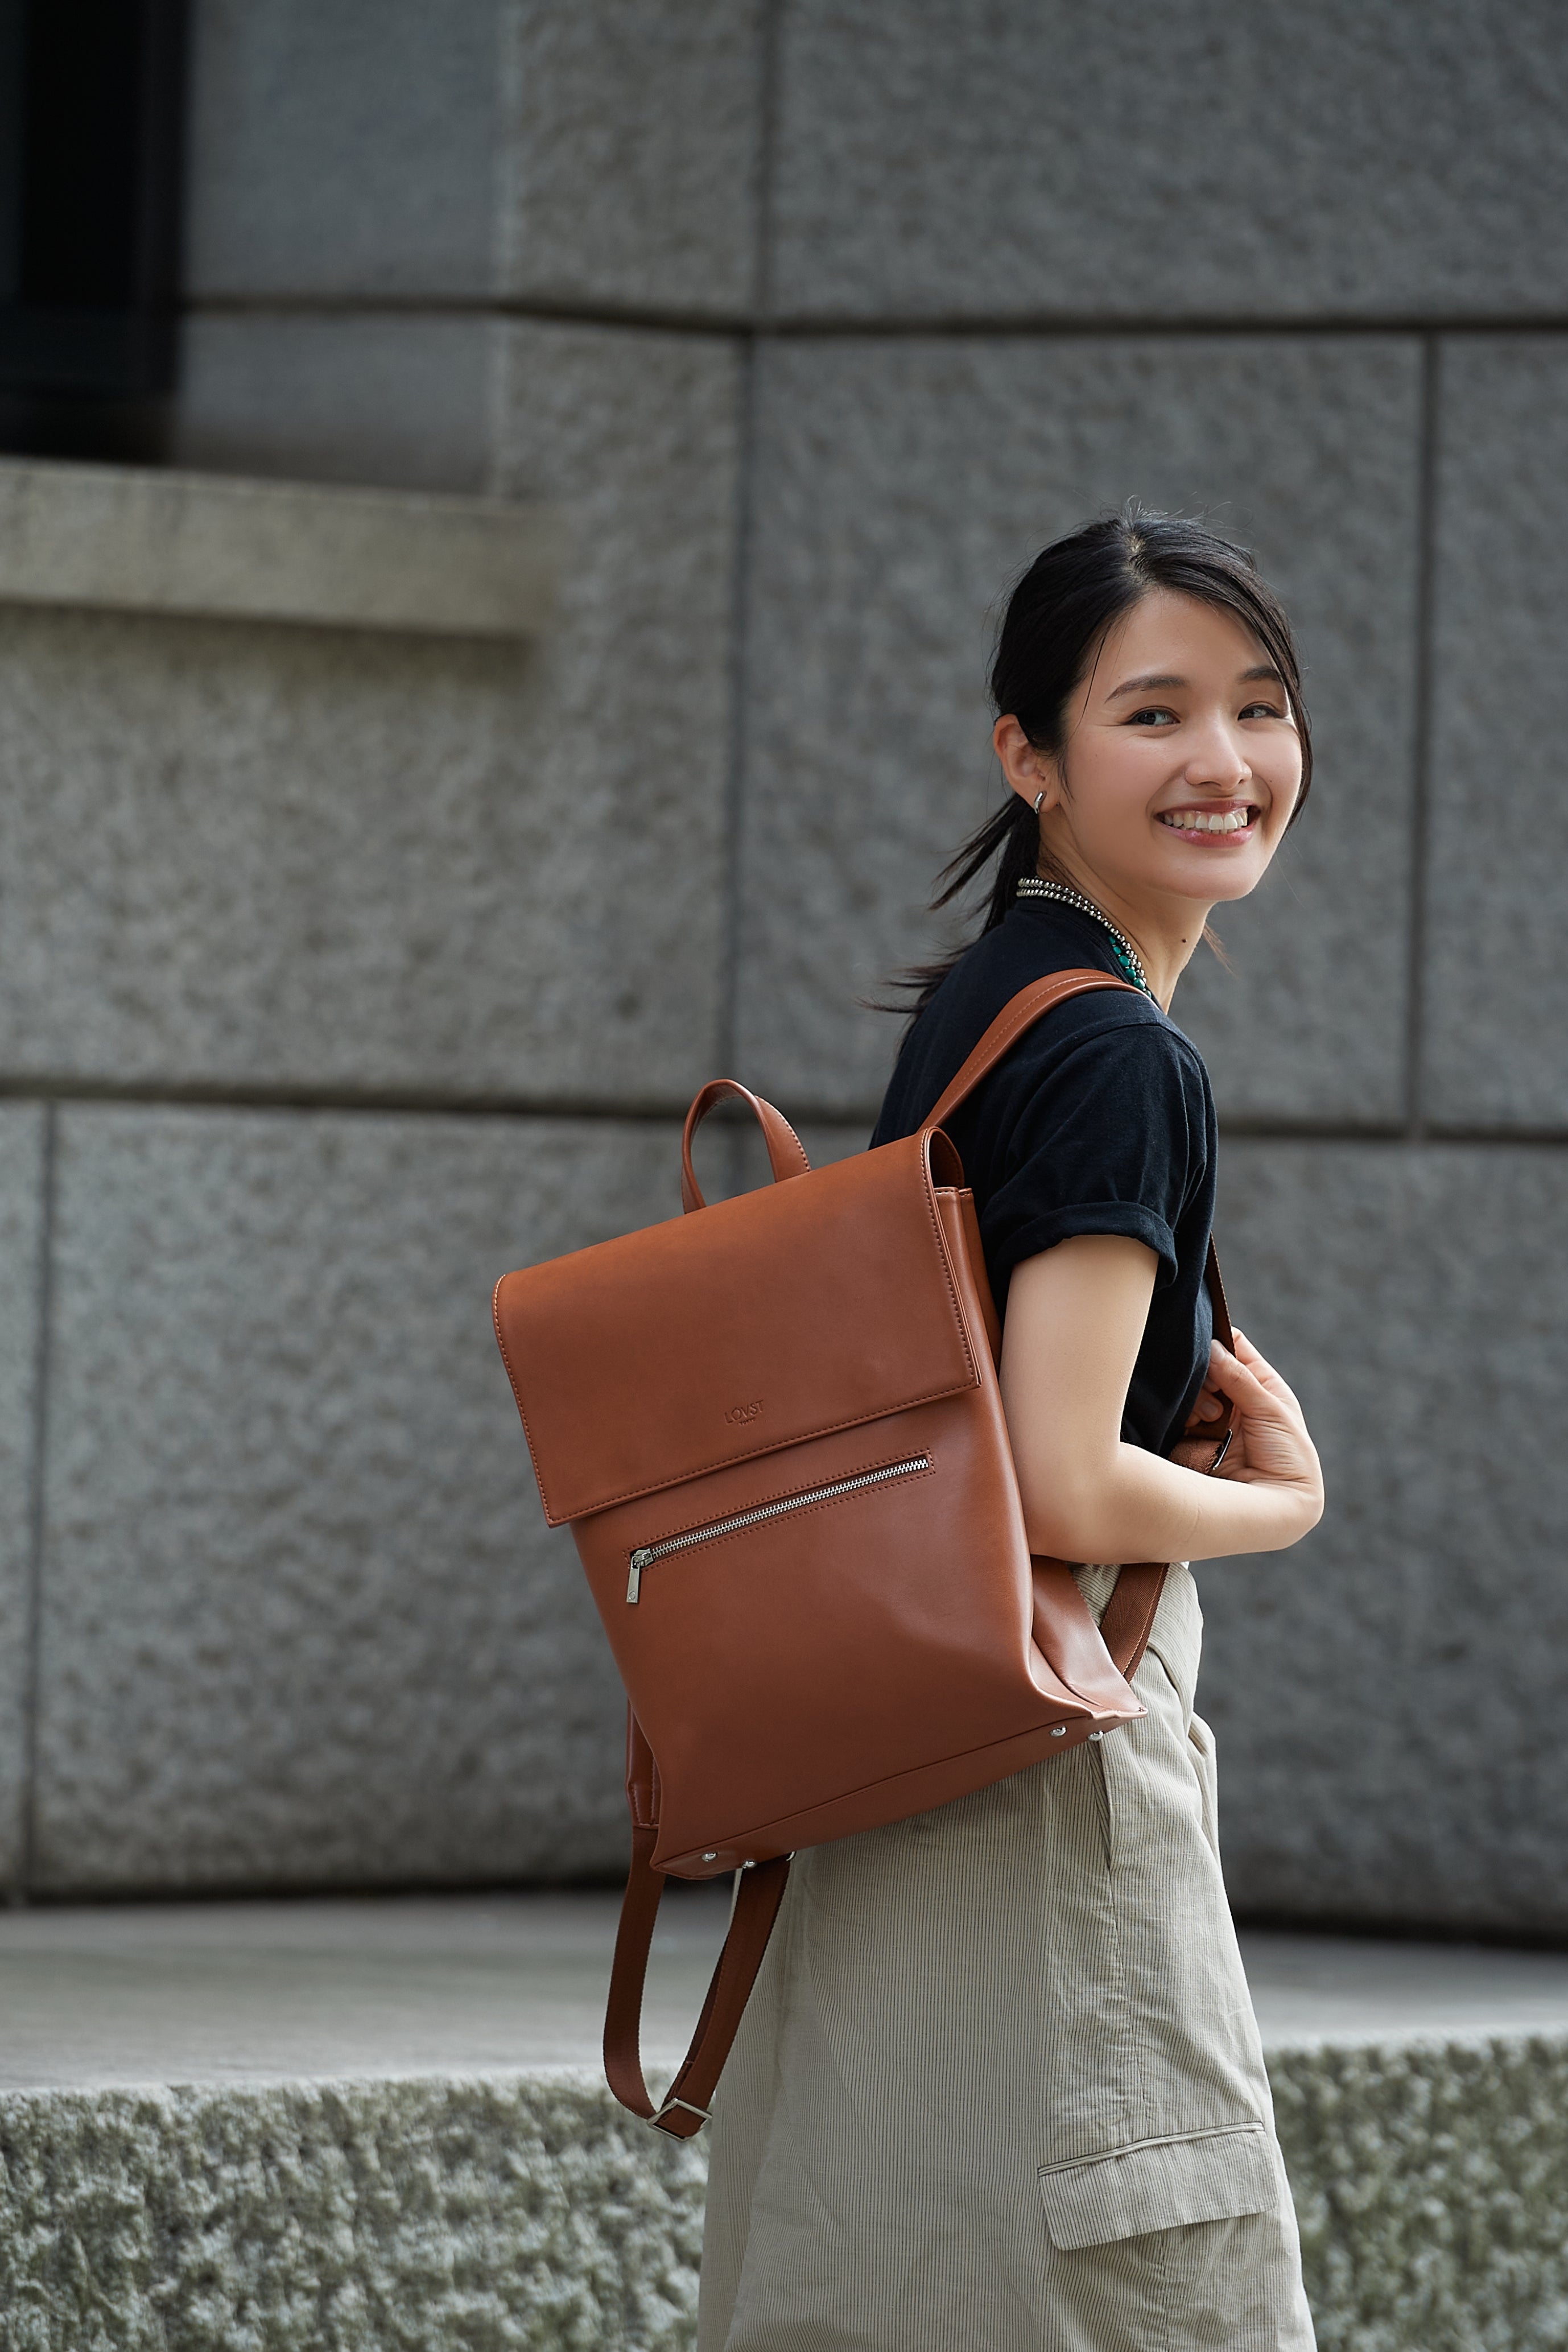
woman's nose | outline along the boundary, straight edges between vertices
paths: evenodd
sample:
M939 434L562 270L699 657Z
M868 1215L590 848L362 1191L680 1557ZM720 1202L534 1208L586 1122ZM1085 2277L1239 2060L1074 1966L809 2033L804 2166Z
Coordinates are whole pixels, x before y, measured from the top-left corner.
M1242 744L1223 721L1216 721L1204 730L1199 740L1192 745L1184 774L1187 782L1237 792L1251 780L1253 771Z

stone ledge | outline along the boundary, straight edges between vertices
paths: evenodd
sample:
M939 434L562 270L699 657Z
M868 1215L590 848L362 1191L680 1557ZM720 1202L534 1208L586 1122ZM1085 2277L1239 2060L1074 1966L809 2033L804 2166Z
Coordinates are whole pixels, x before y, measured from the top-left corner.
M211 2352L214 2346L266 2346L268 2352L391 2352L391 2347L560 2347L575 2352L681 2352L693 2342L705 2156L623 2115L595 2082L550 2076L40 2093L0 2096L0 2342L18 2352Z
M1562 2035L1268 2051L1277 2119L1301 2230L1304 2273L1321 2352L1556 2352L1568 2298L1568 2137L1562 2122L1568 2094L1568 2038Z
M270 2352L378 2352L393 2347L537 2347L537 2352L690 2352L706 2146L668 2142L616 2107L591 2062L616 1905L605 1895L39 1908L0 1918L0 2340L18 2352L209 2352L213 2345L265 2344ZM1321 2352L1543 2352L1560 2345L1568 2279L1568 1958L1282 1935L1244 1937L1299 2210ZM724 1923L723 1903L700 1891L671 1899L655 1957L648 2044L667 2067Z
M536 635L549 620L564 547L564 525L556 509L498 500L256 480L198 473L12 460L0 462L0 602L301 624L407 633L513 639Z

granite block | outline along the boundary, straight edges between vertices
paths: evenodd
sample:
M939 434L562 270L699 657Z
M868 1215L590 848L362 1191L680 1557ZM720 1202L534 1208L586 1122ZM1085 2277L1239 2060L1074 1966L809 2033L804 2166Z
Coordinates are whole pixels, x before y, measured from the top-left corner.
M1235 977L1199 952L1175 1006L1208 1056L1223 1109L1230 1115L1377 1124L1403 1110L1415 592L1419 352L1405 339L801 340L768 348L760 362L758 484L752 560L739 1031L745 1079L805 1112L873 1112L893 1057L898 1024L857 1005L958 932L922 913L936 871L1000 797L984 690L992 632L1010 580L1050 537L1128 498L1197 514L1253 546L1298 620L1320 758L1313 801L1254 901L1217 916Z
M726 785L735 373L727 348L663 337L523 326L509 331L503 494L548 483L569 537L552 632L535 648L268 625L0 611L0 749L9 786L0 814L0 855L9 883L0 1068L100 1082L668 1105L710 1076L719 1009Z
M506 79L500 133L500 266L504 292L517 299L681 311L698 317L740 317L752 302L759 229L763 29L762 0L580 0L567 9L545 0L505 0Z
M1196 1570L1209 1633L1199 1704L1219 1734L1222 1843L1233 1902L1245 1915L1560 1938L1568 1927L1568 1783L1556 1737L1568 1610L1561 1558L1568 1497L1560 1402L1568 1375L1568 1287L1559 1240L1568 1160L1558 1147L1256 1142L1230 1142L1224 1151L1217 1236L1235 1318L1299 1391L1324 1461L1328 1504L1321 1526L1290 1552Z
M16 1885L24 1864L29 1704L39 1317L43 1304L47 1113L37 1105L0 1106L0 1491L6 1498L0 1517L0 1883Z
M184 322L170 454L174 464L214 471L458 492L483 491L489 461L489 406L497 347L493 323L480 317L312 315L197 310Z
M118 611L243 621L285 621L313 628L386 630L422 636L528 640L542 636L552 617L554 583L565 553L561 520L549 509L502 499L238 478L168 468L0 459L0 604Z
M340 295L484 299L493 291L495 130L501 54L498 0L351 0L325 9L306 0L203 0L195 16L185 215L185 283L189 296Z
M577 2075L491 2077L61 2094L0 2103L0 2289L16 2352L209 2352L217 2346L265 2345L270 2352L690 2352L706 2164L700 2144L673 2141L616 2107L602 2086Z
M1562 887L1568 841L1555 712L1563 672L1562 597L1568 577L1568 336L1450 341L1441 356L1430 859L1422 1110L1438 1125L1568 1129L1568 975L1562 951Z
M774 302L785 314L857 319L1288 320L1552 317L1568 298L1568 251L1558 231L1568 188L1561 121L1568 106L1568 55L1553 0L1436 0L1417 9L1392 0L1315 0L1311 7L1238 7L1224 0L1114 0L1090 9L1062 0L913 0L896 9L867 8L856 0L793 0L783 14L773 226Z
M489 1308L500 1273L679 1212L678 1133L660 1124L77 1106L61 1112L44 1595L37 1883L46 1892L437 1883L613 1876L625 1865L624 1699L568 1534L546 1530Z
M1563 2222L1568 2186L1559 2103L1568 2084L1568 2044L1562 2038L1500 2039L1471 2043L1428 2041L1381 2048L1270 2051L1268 2063L1276 2118L1300 2226L1303 2273L1321 2352L1552 2352L1560 2339L1568 2274Z
M17 2352L205 2352L216 2344L264 2343L274 2352L402 2352L437 2344L472 2352L524 2345L532 2352L691 2352L708 2159L707 2135L681 2143L649 2131L584 2072L314 2084L289 2082L11 2095L0 2102L0 2296L26 2321ZM1271 2051L1270 2084L1302 2231L1303 2270L1322 2352L1557 2352L1565 2290L1563 2100L1568 2095L1568 2045L1561 2037Z

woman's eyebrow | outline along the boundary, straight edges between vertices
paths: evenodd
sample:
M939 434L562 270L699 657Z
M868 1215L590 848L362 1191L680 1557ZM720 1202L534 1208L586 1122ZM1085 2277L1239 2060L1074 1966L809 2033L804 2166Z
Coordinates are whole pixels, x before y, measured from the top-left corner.
M1185 678L1173 674L1149 673L1136 677L1123 682L1108 694L1107 700L1112 700L1123 696L1153 688L1175 688L1186 687L1190 682Z
M1188 688L1190 680L1177 674L1148 673L1126 680L1109 692L1106 698L1108 701L1157 688L1170 689ZM1238 683L1269 681L1283 688L1284 681L1275 665L1266 662L1249 667L1238 674Z

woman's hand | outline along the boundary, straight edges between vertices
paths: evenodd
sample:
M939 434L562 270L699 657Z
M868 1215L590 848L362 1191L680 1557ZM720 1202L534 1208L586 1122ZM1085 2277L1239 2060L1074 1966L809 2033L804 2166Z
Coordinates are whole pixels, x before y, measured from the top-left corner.
M1240 1329L1235 1332L1235 1353L1214 1340L1205 1392L1192 1425L1202 1428L1212 1391L1230 1400L1235 1409L1234 1436L1215 1477L1274 1490L1300 1520L1298 1534L1304 1534L1321 1518L1324 1500L1321 1465L1298 1399L1281 1376Z

